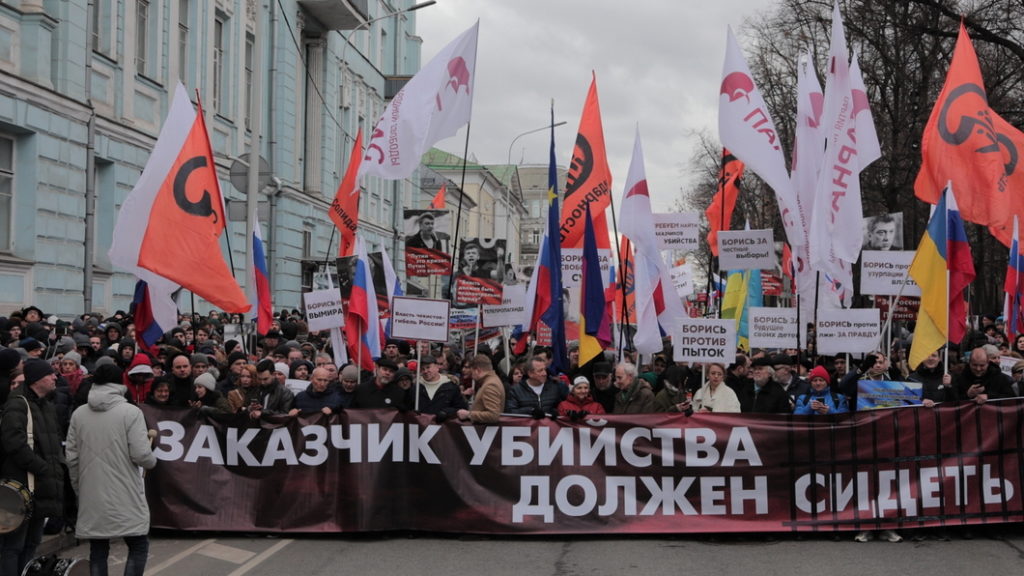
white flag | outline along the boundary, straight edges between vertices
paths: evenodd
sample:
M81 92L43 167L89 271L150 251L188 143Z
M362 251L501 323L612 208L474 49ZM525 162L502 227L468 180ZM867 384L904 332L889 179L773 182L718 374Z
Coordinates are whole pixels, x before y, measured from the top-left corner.
M359 176L377 176L391 181L409 177L417 167L424 153L439 140L453 135L470 120L474 87L478 28L479 21L450 43L416 74L392 100L376 124L366 147L364 159L359 170Z
M775 192L781 219L791 246L803 245L803 235L799 229L798 210L779 137L760 91L757 87L730 27L729 28L719 101L719 134L722 145L767 183Z
M638 130L621 206L622 219L621 232L632 242L634 250L634 285L637 325L634 343L637 351L643 354L657 353L663 349L660 327L670 334L687 317L680 298L674 289L668 269L661 255L658 242L654 232L655 228L646 178L641 140Z

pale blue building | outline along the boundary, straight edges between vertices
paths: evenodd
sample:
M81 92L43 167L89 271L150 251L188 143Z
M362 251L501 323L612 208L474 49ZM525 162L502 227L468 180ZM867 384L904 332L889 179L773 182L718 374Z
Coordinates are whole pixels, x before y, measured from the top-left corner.
M31 304L66 318L87 309L107 313L128 307L134 285L133 276L113 270L107 257L117 210L136 182L150 154L177 81L201 95L229 215L228 234L236 274L245 285L245 194L231 183L243 185L252 114L261 113L261 155L268 165L261 173L260 214L268 250L275 307L299 308L302 294L325 261L333 261L338 243L326 211L344 172L357 128L369 131L389 100L419 68L421 39L416 35L414 3L410 0L17 0L0 3L0 315ZM401 251L398 229L403 205L417 205L422 192L418 176L401 182L368 181L360 202L360 229L371 251L384 246L393 257ZM249 99L255 63L260 62L263 108L253 111ZM253 54L258 33L262 55Z

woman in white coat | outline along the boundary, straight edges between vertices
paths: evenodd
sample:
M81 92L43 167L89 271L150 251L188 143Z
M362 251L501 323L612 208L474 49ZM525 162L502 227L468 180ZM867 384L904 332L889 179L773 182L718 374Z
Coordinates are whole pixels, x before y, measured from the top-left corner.
M97 369L87 403L73 412L66 444L66 456L73 488L79 499L79 509L76 528L77 537L90 540L90 570L93 575L106 575L110 538L124 538L129 549L124 575L143 575L148 554L150 515L145 497L143 478L139 468L152 469L157 463L151 448L143 415L140 409L126 401L121 369L108 364Z
M736 413L740 412L740 404L735 393L729 386L724 384L725 376L725 367L718 363L707 364L707 382L698 390L693 399L693 409L697 412Z

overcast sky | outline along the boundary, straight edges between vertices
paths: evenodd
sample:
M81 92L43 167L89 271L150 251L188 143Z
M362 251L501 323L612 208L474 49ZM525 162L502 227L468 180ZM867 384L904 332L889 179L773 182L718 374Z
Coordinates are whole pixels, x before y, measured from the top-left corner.
M655 211L667 211L686 184L685 170L697 144L695 133L705 128L717 136L717 101L728 24L738 31L744 21L771 7L770 0L638 0L631 2L600 0L438 0L437 4L417 11L417 30L423 39L422 64L479 18L480 26L473 110L469 150L481 163L503 164L508 160L510 144L518 134L548 124L550 102L554 98L555 120L568 122L556 130L556 153L558 164L568 165L592 71L596 73L607 151L613 178L612 187L617 207L629 166L635 130L638 125L643 142L649 187ZM540 132L519 138L511 152L512 162L547 163L548 133ZM462 156L466 129L437 145L442 149Z

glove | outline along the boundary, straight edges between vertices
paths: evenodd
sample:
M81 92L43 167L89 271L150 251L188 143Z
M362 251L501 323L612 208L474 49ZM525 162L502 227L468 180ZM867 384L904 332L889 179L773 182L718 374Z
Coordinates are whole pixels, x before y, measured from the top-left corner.
M860 368L860 373L865 373L872 369L876 363L878 358L875 354L868 354L861 363Z
M440 410L435 416L435 422L439 424L447 420L452 415L448 411L444 410Z
M531 416L536 419L542 419L546 417L546 413L539 406L532 409Z
M569 411L568 416L569 414L570 420L577 422L582 421L586 417L588 413L582 409L577 411Z

